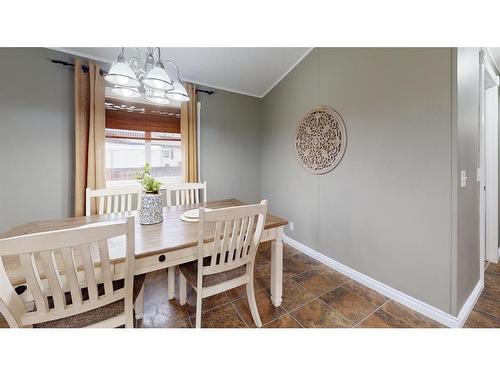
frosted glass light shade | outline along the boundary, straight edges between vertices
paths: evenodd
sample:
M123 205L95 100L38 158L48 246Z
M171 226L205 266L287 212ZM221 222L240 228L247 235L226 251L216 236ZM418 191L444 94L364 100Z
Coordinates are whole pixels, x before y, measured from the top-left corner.
M109 72L105 77L106 81L114 85L117 85L123 87L138 87L141 85L135 74L128 64L124 62L115 62L112 66Z
M149 101L155 104L161 105L165 105L170 103L170 100L165 96L165 92L161 90L151 90L147 89L146 99Z
M165 70L161 66L156 66L148 72L146 76L142 81L143 84L149 88L156 90L164 90L162 91L172 90L173 88L170 78Z
M111 91L115 94L121 96L121 97L132 98L140 97L141 95L138 90L137 88L115 86Z
M186 102L190 100L186 90L182 84L178 81L174 81L173 84L173 90L167 92L166 95L169 99L181 102Z

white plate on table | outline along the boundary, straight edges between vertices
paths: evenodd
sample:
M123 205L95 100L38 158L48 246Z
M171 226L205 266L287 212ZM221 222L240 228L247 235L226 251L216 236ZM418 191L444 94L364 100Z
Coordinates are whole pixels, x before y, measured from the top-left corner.
M198 222L199 220L199 209L194 209L187 211L180 215L180 219L187 222Z

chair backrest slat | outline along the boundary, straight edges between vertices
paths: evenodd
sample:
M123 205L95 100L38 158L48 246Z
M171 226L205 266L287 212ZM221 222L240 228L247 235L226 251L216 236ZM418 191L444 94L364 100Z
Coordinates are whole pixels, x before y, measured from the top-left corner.
M129 217L126 222L109 222L86 225L81 227L30 234L0 240L0 311L6 318L10 326L27 326L86 312L117 301L119 299L125 299L126 320L121 323L131 327L133 306L132 297L134 260L135 255L134 238L134 217ZM3 257L19 256L21 267L29 292L33 297L36 309L30 312L12 285L3 265ZM125 287L113 291L113 270L108 247L107 240L125 235L126 256L125 261ZM79 252L83 269L83 278L78 276L75 260ZM104 294L100 296L97 276L97 271L101 271L104 287ZM82 287L88 288L89 300L83 302ZM67 299L69 292L72 300ZM49 304L52 297L53 305Z
M48 283L50 289L54 304L55 309L62 310L66 307L66 303L58 268L57 267L55 259L54 252L50 250L46 250L39 253Z
M203 191L204 198L203 202L207 201L206 195L207 189L207 182L201 183L176 183L166 184L167 206L176 206L196 204L200 203L200 192ZM175 191L175 204L173 204L172 199L172 195Z
M88 288L89 299L94 302L97 301L98 297L97 283L95 274L94 269L93 261L91 255L92 245L95 250L95 244L93 243L91 244L85 244L78 247L80 252L83 266L87 290Z
M99 200L99 205L98 214L100 215L104 214L105 197L102 197L102 196L98 198ZM90 212L90 208L86 215L89 216L91 211ZM90 206L90 203L89 204Z
M35 304L38 312L44 313L48 312L49 308L47 299L44 290L35 261L34 255L30 253L26 253L19 256L21 267L26 280L27 285L34 299Z
M81 291L81 287L77 276L75 263L73 253L72 247L67 247L62 249L61 250L62 259L63 263L63 266L66 278L66 281L69 286L72 302L73 305L77 306L81 305L83 300Z
M199 232L204 234L199 240L198 245L198 259L204 257L204 243L206 238L210 238L212 234L214 239L210 254L211 258L209 265L204 265L201 272L205 275L213 274L230 270L252 262L254 261L258 245L260 241L266 218L267 210L267 201L263 201L259 204L218 209L214 210L200 208ZM209 223L215 224L215 227L206 225ZM209 227L212 233L205 232Z
M95 212L100 215L105 214L124 212L128 212L132 210L132 200L135 195L138 209L139 210L141 206L141 197L142 189L140 185L133 185L135 186L116 187L94 190L86 189L86 216L90 216L93 211L92 206L93 208L92 200L95 199L97 204Z
M247 255L250 250L250 246L251 244L252 238L251 234L254 226L254 222L255 218L250 216L246 230L244 244L242 249L242 253L241 257Z
M101 270L103 278L104 284L105 295L113 295L112 272L107 241L100 241L98 242Z
M222 222L217 222L215 226L214 237L214 239L212 247L212 254L216 254L220 253L220 242ZM216 265L217 257L217 255L211 257L211 265L212 267Z
M132 209L132 194L128 194L126 195L127 197L127 204L126 211L131 211ZM138 196L139 201L140 200L140 196Z
M244 217L241 221L241 225L240 232L238 237L238 241L236 246L237 250L239 253L239 257L241 257L243 253L244 244L246 239L248 236L247 234L249 218L248 217Z

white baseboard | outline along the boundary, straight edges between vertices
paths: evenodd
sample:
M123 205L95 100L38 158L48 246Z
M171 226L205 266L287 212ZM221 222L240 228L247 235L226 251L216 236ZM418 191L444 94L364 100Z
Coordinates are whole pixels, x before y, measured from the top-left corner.
M284 242L324 264L368 287L403 305L416 311L449 327L455 328L462 327L467 319L481 293L483 286L480 280L460 311L458 318L426 303L408 295L359 272L332 259L285 235L284 236Z

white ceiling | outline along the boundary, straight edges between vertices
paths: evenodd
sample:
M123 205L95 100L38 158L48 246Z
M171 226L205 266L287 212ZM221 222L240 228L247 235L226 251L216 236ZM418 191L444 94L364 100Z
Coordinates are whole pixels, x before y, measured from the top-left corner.
M312 48L213 48L209 47L199 48L173 48L161 47L161 58L172 60L178 64L181 74L181 79L202 85L258 97L263 97L310 52ZM54 48L57 50L103 62L112 63L120 52L120 48L110 47L94 47L90 48L76 47ZM126 48L125 53L129 58L135 53L132 48ZM145 48L140 48L141 54L145 55Z

